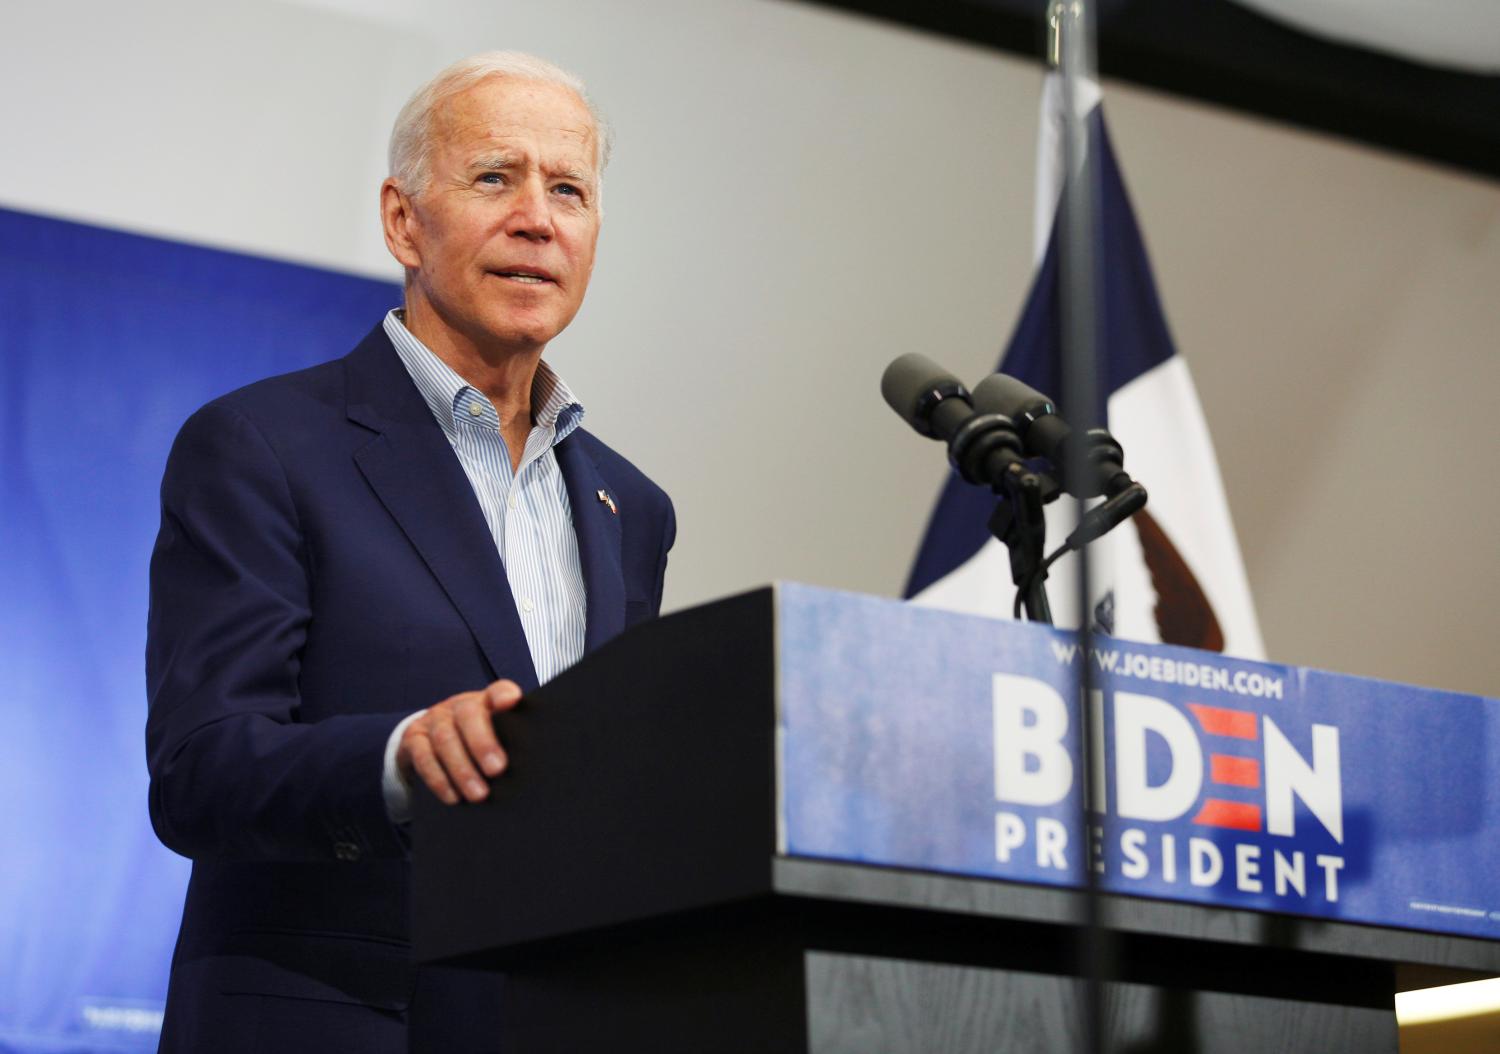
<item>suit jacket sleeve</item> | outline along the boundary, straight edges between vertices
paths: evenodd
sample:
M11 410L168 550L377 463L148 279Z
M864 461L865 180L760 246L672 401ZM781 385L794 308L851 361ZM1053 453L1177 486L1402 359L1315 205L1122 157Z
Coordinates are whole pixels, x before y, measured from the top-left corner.
M675 510L671 502L663 496L665 505L661 532L661 540L654 579L650 613L653 618L659 616L664 592L664 582L669 552L675 542L676 526Z
M342 714L304 723L299 688L300 656L313 606L314 577L285 472L271 446L254 424L235 408L211 403L186 422L170 455L162 486L162 523L151 561L147 656L149 707L147 742L152 824L164 844L187 857L286 860L404 854L405 841L386 816L381 790L382 750L401 713Z

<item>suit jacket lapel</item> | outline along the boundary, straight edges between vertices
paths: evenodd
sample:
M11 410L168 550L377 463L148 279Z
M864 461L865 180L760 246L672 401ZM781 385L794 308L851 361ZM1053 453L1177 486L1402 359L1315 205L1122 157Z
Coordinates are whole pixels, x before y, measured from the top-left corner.
M525 691L536 687L537 678L505 570L468 478L448 442L384 334L377 327L347 359L349 419L380 434L354 455L360 471L431 570L469 627L496 676L515 680Z
M587 596L585 651L590 652L623 630L625 623L625 594L621 555L622 533L621 520L632 511L618 506L614 490L600 473L577 430L553 448L567 488ZM607 503L601 493L611 500Z

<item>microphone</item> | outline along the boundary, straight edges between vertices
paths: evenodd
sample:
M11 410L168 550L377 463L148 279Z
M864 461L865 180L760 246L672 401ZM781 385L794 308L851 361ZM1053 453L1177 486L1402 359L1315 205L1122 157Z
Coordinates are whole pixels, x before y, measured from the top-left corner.
M1146 505L1148 496L1145 489L1123 470L1124 451L1105 428L1093 428L1080 433L1073 431L1048 397L1013 377L997 373L983 379L975 388L971 398L978 411L1003 413L1014 421L1026 453L1046 458L1052 464L1064 489L1080 498L1108 495L1104 502L1085 513L1059 552L1076 550L1113 529Z
M881 391L887 403L918 433L948 443L950 461L967 482L1000 490L1010 474L1024 487L1043 488L1043 478L1024 466L1021 441L1012 421L1000 412L975 412L969 391L957 377L920 353L907 353L890 362L881 379Z
M1015 378L996 372L976 385L971 398L977 412L1003 414L1013 421L1027 455L1045 457L1053 466L1065 490L1078 497L1117 496L1135 484L1123 469L1123 452L1117 441L1104 428L1092 428L1080 433L1074 431L1060 415L1051 399Z
M898 357L888 365L881 378L881 392L888 405L918 433L928 437L946 440L973 412L969 392L959 379L931 360L919 353L909 353Z

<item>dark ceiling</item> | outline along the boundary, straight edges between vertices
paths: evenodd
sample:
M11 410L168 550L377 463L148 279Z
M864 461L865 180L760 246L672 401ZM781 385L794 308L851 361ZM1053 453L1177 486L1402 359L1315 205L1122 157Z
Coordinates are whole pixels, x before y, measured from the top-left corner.
M1500 77L1448 71L1305 35L1225 0L1106 0L1098 4L1098 63L1101 74L1404 153L1500 179ZM1046 46L1045 0L802 0L862 14L1041 60Z

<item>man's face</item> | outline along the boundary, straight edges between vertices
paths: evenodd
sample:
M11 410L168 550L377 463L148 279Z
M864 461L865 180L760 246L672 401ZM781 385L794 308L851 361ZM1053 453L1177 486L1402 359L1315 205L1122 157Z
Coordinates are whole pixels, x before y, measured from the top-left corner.
M541 348L570 323L580 307L592 270L599 227L596 131L586 106L564 86L495 76L450 99L435 115L427 189L407 201L406 217L394 219L406 237L392 242L392 211L386 207L388 243L409 272L408 310L427 308L441 325L484 350L527 351Z

